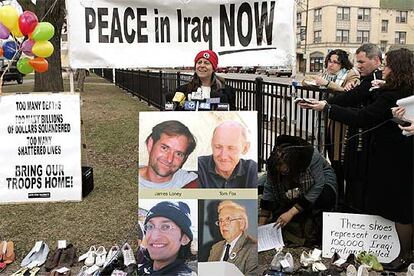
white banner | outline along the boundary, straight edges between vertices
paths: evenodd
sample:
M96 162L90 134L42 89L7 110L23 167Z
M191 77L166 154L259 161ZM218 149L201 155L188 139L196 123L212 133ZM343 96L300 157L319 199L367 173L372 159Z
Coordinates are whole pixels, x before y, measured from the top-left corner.
M295 23L296 9L294 0L253 1L183 0L143 0L139 1L127 0L71 0L66 2L68 13L68 40L70 67L75 68L103 67L116 68L159 67L194 66L194 56L201 50L212 49L219 54L219 66L246 65L252 66L261 65L285 65L293 67L295 63Z
M80 95L58 93L54 94L46 93L34 93L27 95L9 95L0 97L0 199L0 203L31 202L60 201L76 201L81 200L82 181L81 177L80 148Z
M336 252L345 260L350 253L356 254L362 251L365 251L378 257L379 262L388 263L394 260L398 255L400 250L400 246L394 222L378 216L343 213L335 213L323 212L323 238L322 245L323 257L330 258Z

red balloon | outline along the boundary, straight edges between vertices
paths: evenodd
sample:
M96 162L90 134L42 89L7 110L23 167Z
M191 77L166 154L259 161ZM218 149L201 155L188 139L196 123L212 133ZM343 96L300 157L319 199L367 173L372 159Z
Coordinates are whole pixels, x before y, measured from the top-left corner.
M38 24L38 20L37 15L30 11L25 11L20 15L18 23L19 25L20 30L23 35L27 35L33 31L37 25Z
M33 68L35 71L40 73L45 72L48 70L48 62L45 58L39 57L37 57L30 60L29 63Z

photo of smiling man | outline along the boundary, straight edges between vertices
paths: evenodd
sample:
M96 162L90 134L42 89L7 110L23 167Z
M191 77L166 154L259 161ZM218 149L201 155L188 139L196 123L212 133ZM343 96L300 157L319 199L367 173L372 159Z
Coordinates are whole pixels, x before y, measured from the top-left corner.
M189 276L196 275L197 266L196 261L196 252L192 252L192 244L193 240L197 241L197 232L194 227L197 223L194 215L197 214L197 200L170 200L166 201L152 200L140 200L140 208L148 210L143 223L144 227L144 242L145 246L144 255L144 263L138 268L138 275L174 275Z
M168 120L160 123L154 126L145 141L147 151L149 156L147 165L139 167L139 187L143 188L162 189L185 188L194 188L198 187L197 174L193 172L189 172L181 168L187 160L188 156L192 153L196 146L196 139L187 127L179 121L175 120Z

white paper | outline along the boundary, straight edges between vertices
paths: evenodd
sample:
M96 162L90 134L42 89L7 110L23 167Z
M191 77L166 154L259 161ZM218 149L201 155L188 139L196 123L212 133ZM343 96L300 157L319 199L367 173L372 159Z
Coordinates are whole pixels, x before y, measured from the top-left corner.
M276 223L270 223L272 224L263 225L258 227L258 252L260 252L272 249L278 249L283 247L284 245L282 236L281 229L280 227L274 227Z
M68 271L69 271L71 270L65 267L61 267L63 268L59 268L58 270L55 270L59 273L64 273Z
M65 249L67 247L66 240L59 240L58 243L58 249Z

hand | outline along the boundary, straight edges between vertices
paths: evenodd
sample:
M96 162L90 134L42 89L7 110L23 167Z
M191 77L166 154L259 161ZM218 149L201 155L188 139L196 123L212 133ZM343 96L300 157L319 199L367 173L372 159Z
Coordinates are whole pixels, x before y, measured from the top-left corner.
M320 101L312 99L309 100L313 103L311 103L299 102L298 104L301 108L308 109L312 109L318 111L322 111L327 103L326 101Z
M357 81L353 82L350 82L345 85L344 90L347 91L351 90L352 89L357 86Z
M324 79L320 76L315 76L314 79L316 84L320 86L326 86L328 83L328 81Z
M294 215L289 211L288 211L279 216L280 217L276 220L276 224L274 224L278 227L283 227L287 225L290 222Z
M405 108L400 106L396 107L391 108L391 109L393 116L398 118L402 120L406 119L405 118L404 116L405 112Z
M414 121L412 120L410 120L411 124L412 125L405 127L401 127L403 126L398 125L400 129L401 129L407 132L406 134L407 136L414 135Z
M383 80L375 79L377 80L372 80L371 83L372 87L378 88L384 85L385 83L385 81Z

